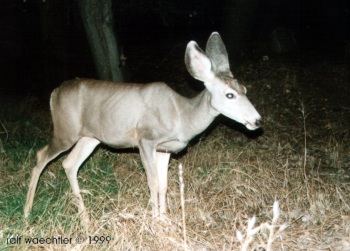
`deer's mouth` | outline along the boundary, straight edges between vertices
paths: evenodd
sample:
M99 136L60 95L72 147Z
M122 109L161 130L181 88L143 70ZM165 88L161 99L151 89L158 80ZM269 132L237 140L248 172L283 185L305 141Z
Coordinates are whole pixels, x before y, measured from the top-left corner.
M254 123L247 122L243 124L245 125L244 126L249 130L255 130L259 128L261 126L258 126Z

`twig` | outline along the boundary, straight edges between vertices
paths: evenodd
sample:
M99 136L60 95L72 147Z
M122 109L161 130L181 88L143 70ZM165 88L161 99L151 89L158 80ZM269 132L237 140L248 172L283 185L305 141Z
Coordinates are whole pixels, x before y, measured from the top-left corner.
M346 202L346 198L345 200L340 190L339 191L339 187L336 187L336 191L339 196L339 197L349 211L350 211L350 207L348 203Z
M272 245L273 241L281 235L281 233L289 226L286 224L278 225L277 223L280 216L280 210L278 201L275 201L273 205L273 218L271 223L266 222L259 225L259 226L255 227L256 220L255 216L249 219L247 225L245 234L238 230L236 232L236 236L237 240L241 243L240 251L248 251L250 246L254 239L257 233L267 229L269 232L268 238L265 244L260 245L260 247L267 251L272 251Z
M178 167L179 171L179 183L181 200L182 218L182 223L183 243L186 250L187 248L187 237L186 228L186 224L185 217L186 219L185 210L185 205L184 188L183 172L183 168L181 162Z
M1 128L2 127L4 131L1 131L0 134L6 134L6 142L8 139L8 132L6 128L0 119ZM5 153L5 150L3 146L2 140L0 138L0 153Z
M306 185L306 190L308 199L310 200L308 184L308 178L306 172L307 154L307 138L306 123L306 119L305 110L303 102L301 102L301 108L300 110L302 114L303 120L304 139L304 149L303 166L304 178Z
M4 125L0 119L0 121L1 127L5 130L1 132L0 133L1 135L2 133L6 134L6 142L8 139L8 135L9 135L7 130L5 126Z

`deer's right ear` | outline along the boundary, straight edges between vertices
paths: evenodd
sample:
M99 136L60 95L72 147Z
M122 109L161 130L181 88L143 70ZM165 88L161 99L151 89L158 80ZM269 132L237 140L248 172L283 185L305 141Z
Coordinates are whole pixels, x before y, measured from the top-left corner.
M185 54L185 62L188 72L196 79L201 81L206 82L210 81L214 76L214 74L212 70L212 65L210 60L206 55L200 48L196 42L194 41L190 41L187 45L186 51Z

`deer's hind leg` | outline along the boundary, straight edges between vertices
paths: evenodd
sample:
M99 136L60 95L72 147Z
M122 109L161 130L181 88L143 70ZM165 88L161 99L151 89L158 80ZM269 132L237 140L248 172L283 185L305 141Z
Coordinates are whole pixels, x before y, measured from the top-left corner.
M51 142L51 143L47 145L37 152L37 162L36 166L32 169L28 192L27 193L26 201L24 209L24 215L26 219L28 217L32 208L35 193L40 175L48 163L58 156L61 153L69 149L75 142L71 142L63 141L59 139L54 137Z
M78 208L79 213L82 221L86 227L89 223L89 218L87 213L85 207L82 197L80 193L80 189L78 184L77 175L80 166L89 156L100 142L100 141L94 138L86 137L81 137L74 147L62 164L67 175L73 194L74 198L74 202Z

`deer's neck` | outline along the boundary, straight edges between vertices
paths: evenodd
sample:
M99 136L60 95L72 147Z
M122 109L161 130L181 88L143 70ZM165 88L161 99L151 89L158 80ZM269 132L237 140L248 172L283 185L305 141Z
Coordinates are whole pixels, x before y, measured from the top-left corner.
M184 130L187 132L185 133L187 138L191 138L200 133L204 131L213 121L220 113L214 109L211 105L211 97L209 92L206 89L195 97L189 100L191 105L184 111L186 114L185 118L186 118L183 122Z

